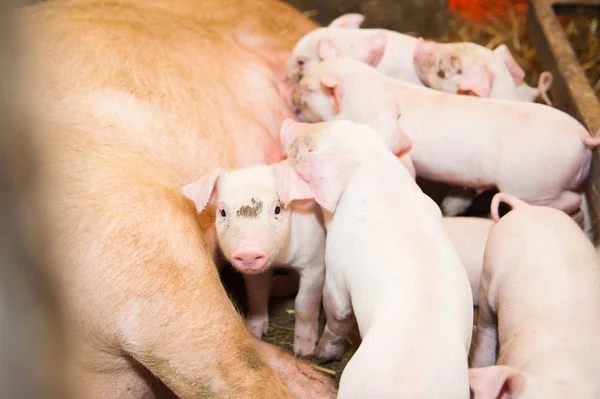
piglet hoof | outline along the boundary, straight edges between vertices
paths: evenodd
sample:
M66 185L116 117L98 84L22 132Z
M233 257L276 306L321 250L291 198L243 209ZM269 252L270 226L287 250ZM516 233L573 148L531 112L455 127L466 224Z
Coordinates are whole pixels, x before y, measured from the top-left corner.
M251 333L255 337L260 339L262 336L267 334L268 326L268 316L250 316L247 321L247 328Z
M338 344L330 342L323 342L322 339L318 346L316 351L316 355L314 360L319 363L324 363L330 361L337 361L341 360L344 352L344 344Z
M312 335L304 335L296 334L294 340L294 346L293 350L295 355L301 358L312 358L315 353L317 341L317 337L316 334Z

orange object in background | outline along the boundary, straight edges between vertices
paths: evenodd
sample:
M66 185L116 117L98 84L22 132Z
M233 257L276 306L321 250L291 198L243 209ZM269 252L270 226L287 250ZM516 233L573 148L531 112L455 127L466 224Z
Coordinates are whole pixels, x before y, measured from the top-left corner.
M500 20L508 21L510 17L511 7L514 9L515 15L518 18L524 17L527 10L528 0L448 0L448 9L453 12L459 15L463 18L470 21L479 23L486 22L488 16L492 16Z

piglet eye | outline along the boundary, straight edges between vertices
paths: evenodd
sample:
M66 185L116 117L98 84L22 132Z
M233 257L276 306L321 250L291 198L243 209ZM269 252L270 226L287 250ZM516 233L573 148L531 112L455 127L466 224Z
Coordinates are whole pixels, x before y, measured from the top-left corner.
M299 67L300 66L304 65L305 61L302 59L298 59L297 64L298 62Z
M281 212L281 208L280 206L276 206L274 211L276 215L280 214Z
M220 214L222 217L226 217L226 215L227 215L225 210L223 209L220 210Z

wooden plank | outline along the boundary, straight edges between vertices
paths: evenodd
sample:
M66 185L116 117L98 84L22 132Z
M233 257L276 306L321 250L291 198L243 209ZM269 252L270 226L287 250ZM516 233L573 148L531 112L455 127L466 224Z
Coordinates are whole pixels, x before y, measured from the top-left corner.
M590 86L573 50L557 18L553 5L560 5L557 10L564 10L571 14L573 9L567 6L584 5L583 12L591 10L595 13L596 7L600 7L600 0L530 0L527 20L529 32L536 47L540 61L545 69L554 74L554 82L551 89L555 106L573 116L586 126L593 136L600 128L600 104L594 92ZM589 185L586 191L595 238L595 244L599 245L600 233L600 160L596 151L593 158L590 173Z

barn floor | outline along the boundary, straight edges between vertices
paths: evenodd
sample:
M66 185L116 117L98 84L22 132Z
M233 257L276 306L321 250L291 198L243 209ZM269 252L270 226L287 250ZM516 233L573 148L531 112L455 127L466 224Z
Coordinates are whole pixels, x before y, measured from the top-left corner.
M262 338L266 341L280 347L293 354L294 325L295 321L294 310L294 295L284 298L271 298L269 305L269 327L267 336ZM360 336L357 328L354 328L349 336L344 356L341 361L334 361L316 365L320 371L334 378L337 384L339 384L339 380L344 367L360 344ZM232 299L243 314L247 312L245 296L245 290L242 275L229 268L223 272L222 279ZM319 337L322 333L325 323L325 317L323 309L321 309L319 324ZM477 313L477 308L475 308L475 318Z

